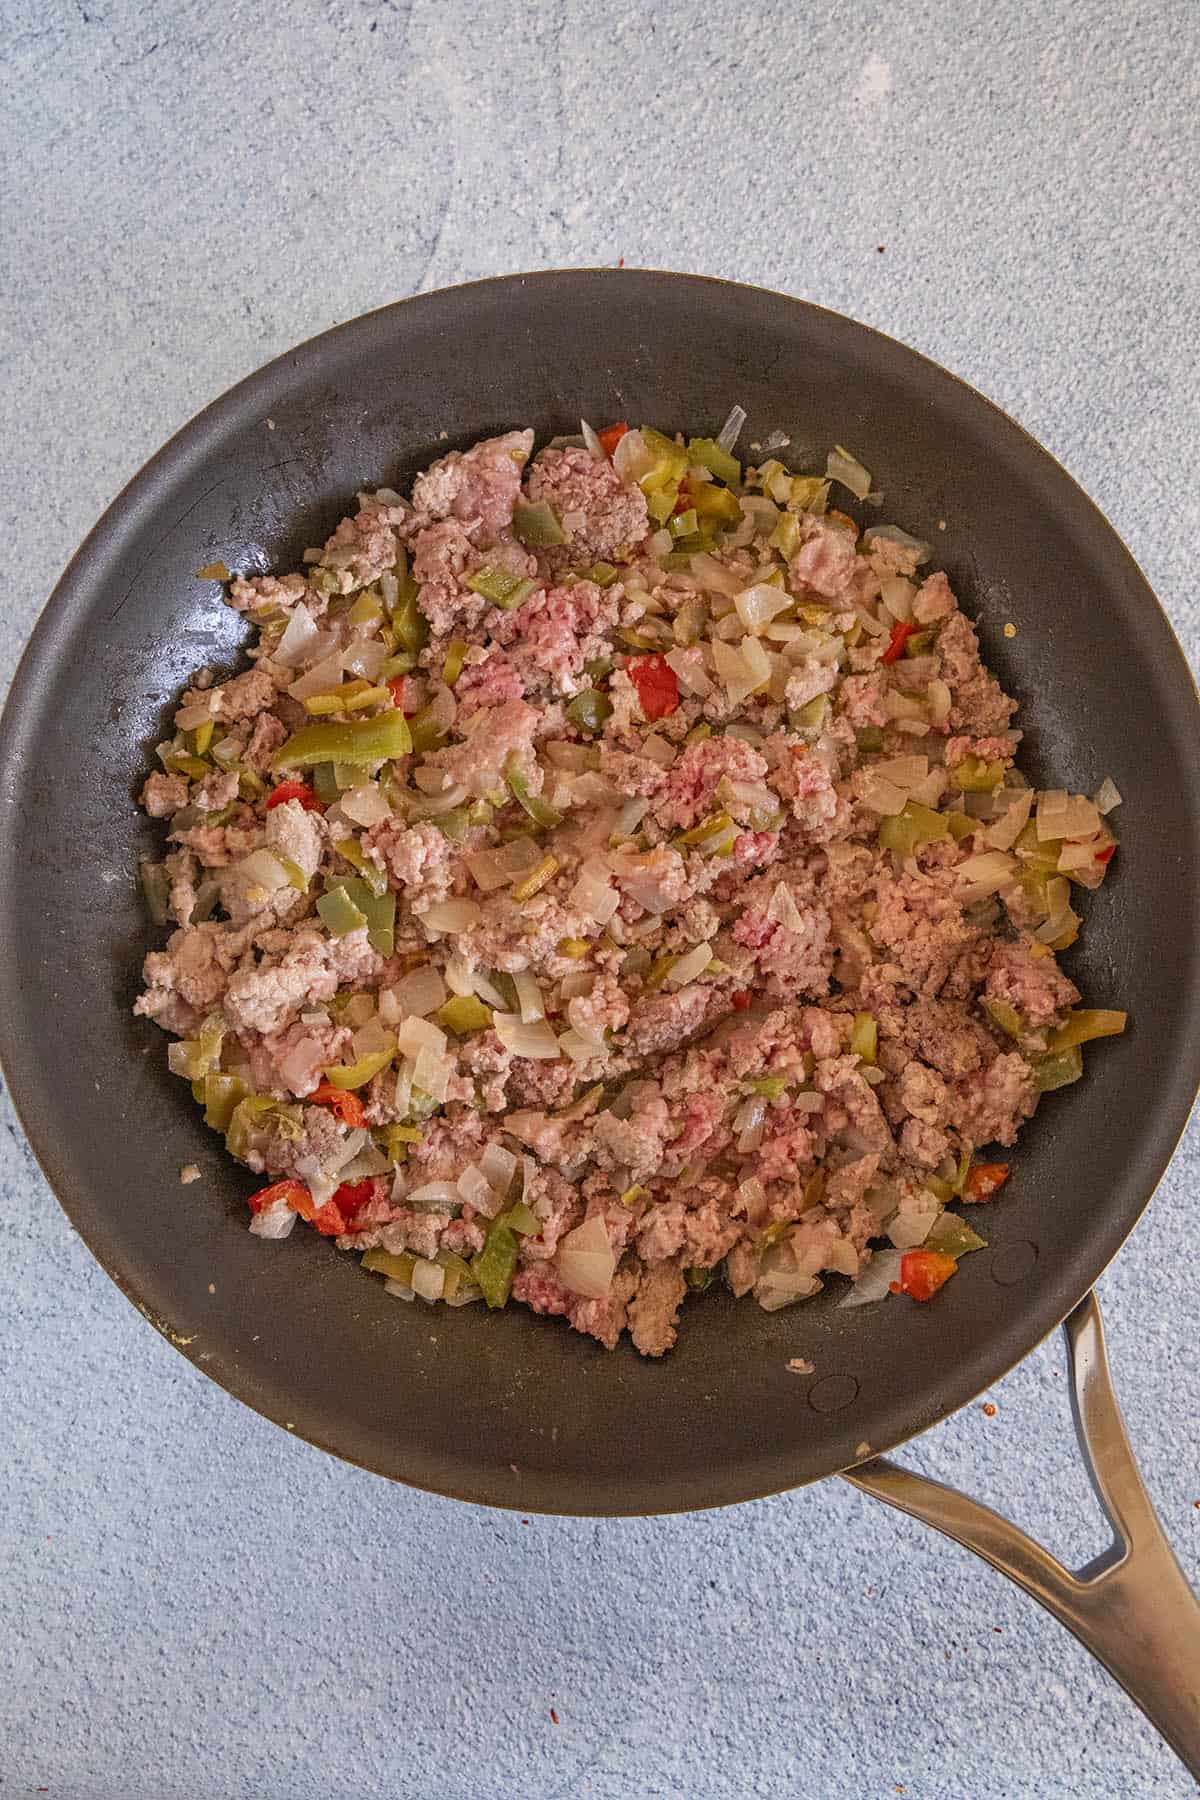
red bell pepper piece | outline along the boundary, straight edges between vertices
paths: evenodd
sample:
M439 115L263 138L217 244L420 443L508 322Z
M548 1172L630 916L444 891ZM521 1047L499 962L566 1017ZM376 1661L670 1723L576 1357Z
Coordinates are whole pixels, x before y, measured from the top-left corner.
M607 456L611 459L617 445L629 429L628 423L618 423L598 432L597 436Z
M916 1301L928 1301L957 1270L957 1259L939 1252L922 1249L907 1251L902 1257L900 1267L900 1281L890 1283L890 1292L906 1294Z
M300 780L288 780L279 784L269 796L266 802L267 810L291 801L299 801L305 811L323 813L323 805L310 785Z
M335 1197L326 1202L312 1213L310 1222L321 1235L336 1236L344 1234L348 1228L347 1222L338 1205Z
M313 1103L327 1107L351 1129L360 1128L365 1122L365 1109L362 1102L355 1093L337 1088L327 1080L322 1080L317 1087L308 1097Z
M403 710L404 693L406 677L402 675L397 675L388 680L387 685L392 698L393 706L399 710Z
M731 1002L734 1010L746 1010L752 1005L752 994L750 990L738 990L731 995Z
M332 1197L331 1203L337 1207L345 1220L350 1222L359 1211L373 1199L376 1187L375 1179L369 1177L357 1183L345 1183L339 1186Z
M1003 1163L975 1163L969 1170L965 1184L964 1199L975 1202L982 1202L991 1198L1009 1177L1010 1165Z
M635 686L643 712L650 722L672 715L679 707L679 692L677 676L662 654L654 653L629 660L627 671Z
M249 1205L253 1213L260 1213L279 1200L285 1200L292 1210L307 1216L311 1215L312 1203L310 1192L303 1185L293 1180L285 1179L266 1186L249 1196Z
M920 628L915 621L896 621L893 625L888 645L881 658L883 664L894 664L901 657L908 640Z
M1102 865L1106 865L1114 855L1117 846L1115 843L1107 846L1097 853L1095 860Z

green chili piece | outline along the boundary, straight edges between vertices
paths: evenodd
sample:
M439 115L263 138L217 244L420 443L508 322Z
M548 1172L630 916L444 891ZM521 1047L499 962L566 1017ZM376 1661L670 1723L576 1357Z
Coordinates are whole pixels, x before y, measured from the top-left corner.
M528 779L522 770L516 752L508 757L505 768L506 781L513 796L535 824L544 829L553 829L562 823L563 815L530 790Z
M584 572L585 578L602 588L606 588L616 580L618 575L618 568L607 561L597 561L591 568Z
M740 488L742 473L741 462L711 438L693 438L688 441L687 456L690 463L707 469L728 488L736 490Z
M693 1266L685 1269L685 1278L688 1288L696 1292L705 1291L713 1282L715 1278L715 1271L711 1268Z
M333 934L340 937L367 924L366 916L353 902L344 884L339 884L317 901L318 914Z
M943 1212L934 1223L922 1247L957 1258L971 1252L987 1247L987 1243L961 1218L951 1212Z
M361 877L351 877L338 884L361 915L368 928L368 943L379 955L392 956L394 949L394 934L396 907L396 894L388 890L376 894Z
M950 830L948 818L910 799L905 805L901 813L882 819L879 830L879 841L881 848L892 850L905 855L911 854L918 845L948 837Z
M377 868L365 854L358 840L352 836L334 842L334 850L358 872L372 896L379 897L388 890L387 875Z
M366 766L408 755L412 749L412 741L405 715L399 709L390 709L373 716L347 719L334 723L320 723L302 728L287 741L272 759L273 769L282 770L331 762L343 765Z
M1048 1040L1048 1048L1051 1053L1056 1053L1093 1040L1123 1033L1126 1027L1128 1014L1123 1011L1084 1008L1068 1013L1062 1025L1051 1034Z
M340 790L335 777L334 763L330 762L316 764L311 773L311 782L314 790L323 804L328 806L336 803L340 796Z
M858 1055L863 1062L869 1065L876 1063L878 1034L876 1020L868 1010L855 1013L850 1044L851 1053Z
M541 1228L540 1222L529 1206L522 1201L518 1201L502 1215L505 1222L513 1232L523 1236L533 1236L538 1234Z
M245 1082L235 1075L212 1072L204 1077L204 1122L212 1129L224 1134L229 1128L235 1108L246 1097L248 1090Z
M985 1009L994 1025L1013 1039L1019 1039L1022 1033L1023 1027L1020 1013L1010 1003L1000 999L988 998L984 1001Z
M519 504L513 510L513 531L519 541L529 547L542 548L561 545L568 541L559 521L549 503L544 500Z
M1001 761L988 762L976 755L967 755L949 770L952 783L964 792L989 792L1002 786L1005 776L1005 764Z
M570 701L565 709L565 716L576 728L593 735L599 733L612 712L612 706L607 697L597 689L589 688L583 690Z
M883 732L881 728L876 726L868 726L857 730L855 734L858 750L864 753L880 753L883 748Z
M348 1065L335 1065L324 1070L324 1077L335 1087L347 1092L363 1087L391 1062L396 1052L396 1038L390 1035L388 1044L378 1050L365 1055Z
M515 610L535 591L538 585L536 581L518 576L501 566L486 565L466 581L467 587L479 594L491 603L507 611Z
M442 670L442 681L448 688L454 688L463 670L466 653L469 647L466 641L455 638L448 644Z
M1080 1078L1083 1072L1083 1061L1081 1048L1076 1044L1064 1050L1056 1052L1034 1062L1032 1066L1039 1093L1046 1093L1071 1084Z
M362 1259L362 1267L372 1272L377 1272L402 1285L411 1287L417 1258L409 1253L391 1253L381 1248L376 1248L366 1252Z
M492 1023L492 1010L477 995L454 995L435 1011L434 1017L439 1025L458 1036L464 1036L472 1032L489 1029Z
M491 1222L483 1247L473 1258L470 1266L473 1280L478 1286L489 1309L499 1309L505 1305L510 1294L518 1256L518 1244L516 1235L501 1214Z

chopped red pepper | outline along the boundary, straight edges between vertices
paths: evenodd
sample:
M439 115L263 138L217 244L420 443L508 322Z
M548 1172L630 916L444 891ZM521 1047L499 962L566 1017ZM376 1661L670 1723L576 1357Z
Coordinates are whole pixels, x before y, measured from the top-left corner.
M338 1088L324 1079L308 1097L315 1104L326 1106L351 1129L362 1127L365 1120L365 1109L362 1102L355 1093Z
M323 805L310 785L300 780L288 780L279 784L268 797L265 805L268 810L291 801L299 801L305 811L323 813Z
M253 1213L260 1213L279 1200L285 1200L292 1210L303 1213L305 1206L311 1211L312 1201L308 1189L294 1180L285 1179L266 1186L249 1196L249 1205Z
M629 429L628 423L617 423L597 433L600 442L607 456L611 459L617 445Z
M957 1259L943 1253L921 1249L907 1251L902 1257L900 1267L900 1281L890 1283L890 1292L906 1294L916 1301L928 1301L957 1270Z
M331 1203L336 1206L347 1221L352 1220L360 1210L374 1198L376 1184L373 1178L368 1177L357 1183L345 1183L339 1186L332 1197Z
M627 671L636 688L640 704L647 720L654 721L671 715L678 709L679 701L678 679L674 671L659 652L631 659L627 666Z
M403 711L404 694L406 677L402 675L397 675L388 680L387 685L392 698L393 707Z
M1007 1180L1010 1172L1010 1165L1003 1163L978 1163L971 1166L966 1179L964 1198L970 1201L981 1202L990 1199Z
M898 620L893 625L888 645L881 658L883 664L892 664L900 659L909 638L920 628L915 621L902 621Z
M1114 843L1107 846L1097 853L1095 860L1101 864L1106 865L1114 855L1117 845Z
M752 1003L752 994L750 990L738 990L731 995L731 1002L734 1009L739 1011L748 1009Z

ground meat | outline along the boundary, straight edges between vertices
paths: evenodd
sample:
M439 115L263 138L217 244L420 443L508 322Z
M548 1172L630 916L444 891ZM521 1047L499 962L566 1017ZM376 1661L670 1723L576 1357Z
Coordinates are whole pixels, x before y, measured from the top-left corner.
M519 497L522 470L533 444L533 432L521 430L480 442L466 452L452 452L435 463L414 482L413 503L417 512L437 521L452 517L464 523L473 542L487 547L511 527L514 507Z
M142 806L166 823L167 914L179 927L147 957L138 1013L209 1047L255 1097L232 1136L246 1166L328 1200L371 1131L407 1126L399 1167L368 1179L337 1246L472 1259L520 1193L536 1228L517 1233L512 1298L612 1347L627 1327L637 1350L658 1357L672 1346L689 1272L723 1268L728 1285L774 1309L857 1272L879 1240L919 1243L939 1209L934 1180L987 1141L1009 1144L1038 1101L1032 1066L1079 992L1033 933L1046 916L1032 882L963 910L961 865L983 846L981 830L908 847L867 805L878 759L906 759L889 773L922 806L944 814L966 806L954 777L967 757L1011 767L1022 738L943 572L916 579L918 546L877 536L862 545L832 517L791 510L794 555L706 520L717 541L707 565L660 557L641 490L584 449L556 448L529 466L532 432L518 430L443 457L415 480L412 505L381 488L304 558L311 572L233 581L229 601L262 632L249 669L221 683L201 669L185 696L190 711L161 756L188 755L195 780L157 770L144 782ZM311 718L288 688L352 645L346 698L389 733L402 706L422 747L351 771L335 762L276 773L278 751ZM773 660L770 682L736 704L715 669L714 638L741 639L724 591L781 581L797 624L761 640ZM607 1292L591 1299L562 1282L562 1241L585 1220L602 1220L615 1269ZM912 621L929 635L922 653L883 663L894 621L880 590L895 575L912 581ZM550 505L568 541L536 551L516 539L523 480L526 500ZM950 717L910 735L890 715L901 696L925 700L938 680L950 687ZM668 652L680 680L643 699L628 669L648 639ZM327 1071L379 1049L383 1066L354 1093L316 1092ZM319 627L307 653L279 661L280 619L303 605ZM454 1197L431 1210L404 1199L429 1182L449 1183ZM472 902L451 930L430 925L430 908L453 899ZM714 843L687 840L714 813L733 821ZM856 1053L866 1013L876 1022L875 1063ZM513 859L491 892L485 851ZM538 1038L513 1055L514 1013ZM346 897L366 922L342 934ZM291 1218L284 1201L262 1219L273 1230ZM599 560L615 565L604 586L586 573ZM512 1183L496 1149L520 1159ZM282 778L296 797L272 806Z
M149 776L142 790L139 803L152 818L159 819L170 816L188 804L189 784L186 776L156 772Z
M662 1355L675 1344L679 1310L686 1294L686 1282L681 1269L669 1263L661 1262L648 1267L642 1274L628 1307L629 1327L634 1344L642 1354L655 1357Z
M636 486L624 484L609 461L600 461L583 449L546 450L530 467L526 484L530 500L549 502L566 534L566 544L546 554L548 565L555 568L583 567L601 561L624 561L644 540L649 524L645 498Z

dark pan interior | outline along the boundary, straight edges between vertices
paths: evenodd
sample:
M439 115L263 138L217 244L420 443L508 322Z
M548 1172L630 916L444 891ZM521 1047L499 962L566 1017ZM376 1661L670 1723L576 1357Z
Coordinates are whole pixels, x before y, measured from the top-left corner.
M994 1380L1062 1318L1115 1252L1153 1190L1185 1121L1198 1076L1197 704L1182 655L1143 577L1091 503L1040 448L974 392L908 350L845 319L776 295L691 277L608 270L509 278L421 297L348 324L289 353L218 401L167 445L114 504L69 567L27 650L0 731L0 1038L7 1075L33 1145L67 1212L112 1277L203 1370L249 1404L347 1459L438 1492L524 1509L633 1514L729 1503L821 1477L930 1425ZM228 1162L167 1065L162 1034L129 1013L148 936L133 876L135 855L158 841L132 804L172 695L199 663L234 664L244 628L194 570L218 557L239 571L289 565L330 530L360 483L403 482L441 450L522 423L546 436L616 419L714 431L735 399L749 410L745 442L784 428L796 467L819 468L835 440L853 448L886 496L881 515L929 539L982 630L986 658L1021 701L1031 774L1088 792L1109 772L1122 790L1119 861L1067 963L1091 1002L1129 1007L1133 1031L1090 1055L1085 1083L1049 1099L1018 1150L1007 1195L986 1213L990 1249L971 1258L936 1303L839 1311L840 1278L815 1302L770 1316L715 1291L689 1306L678 1349L662 1364L611 1353L515 1306L500 1315L400 1305L327 1242L302 1229L281 1247L245 1231L251 1177ZM198 1162L204 1181L181 1189L178 1169ZM813 1376L789 1373L790 1357L810 1359Z

